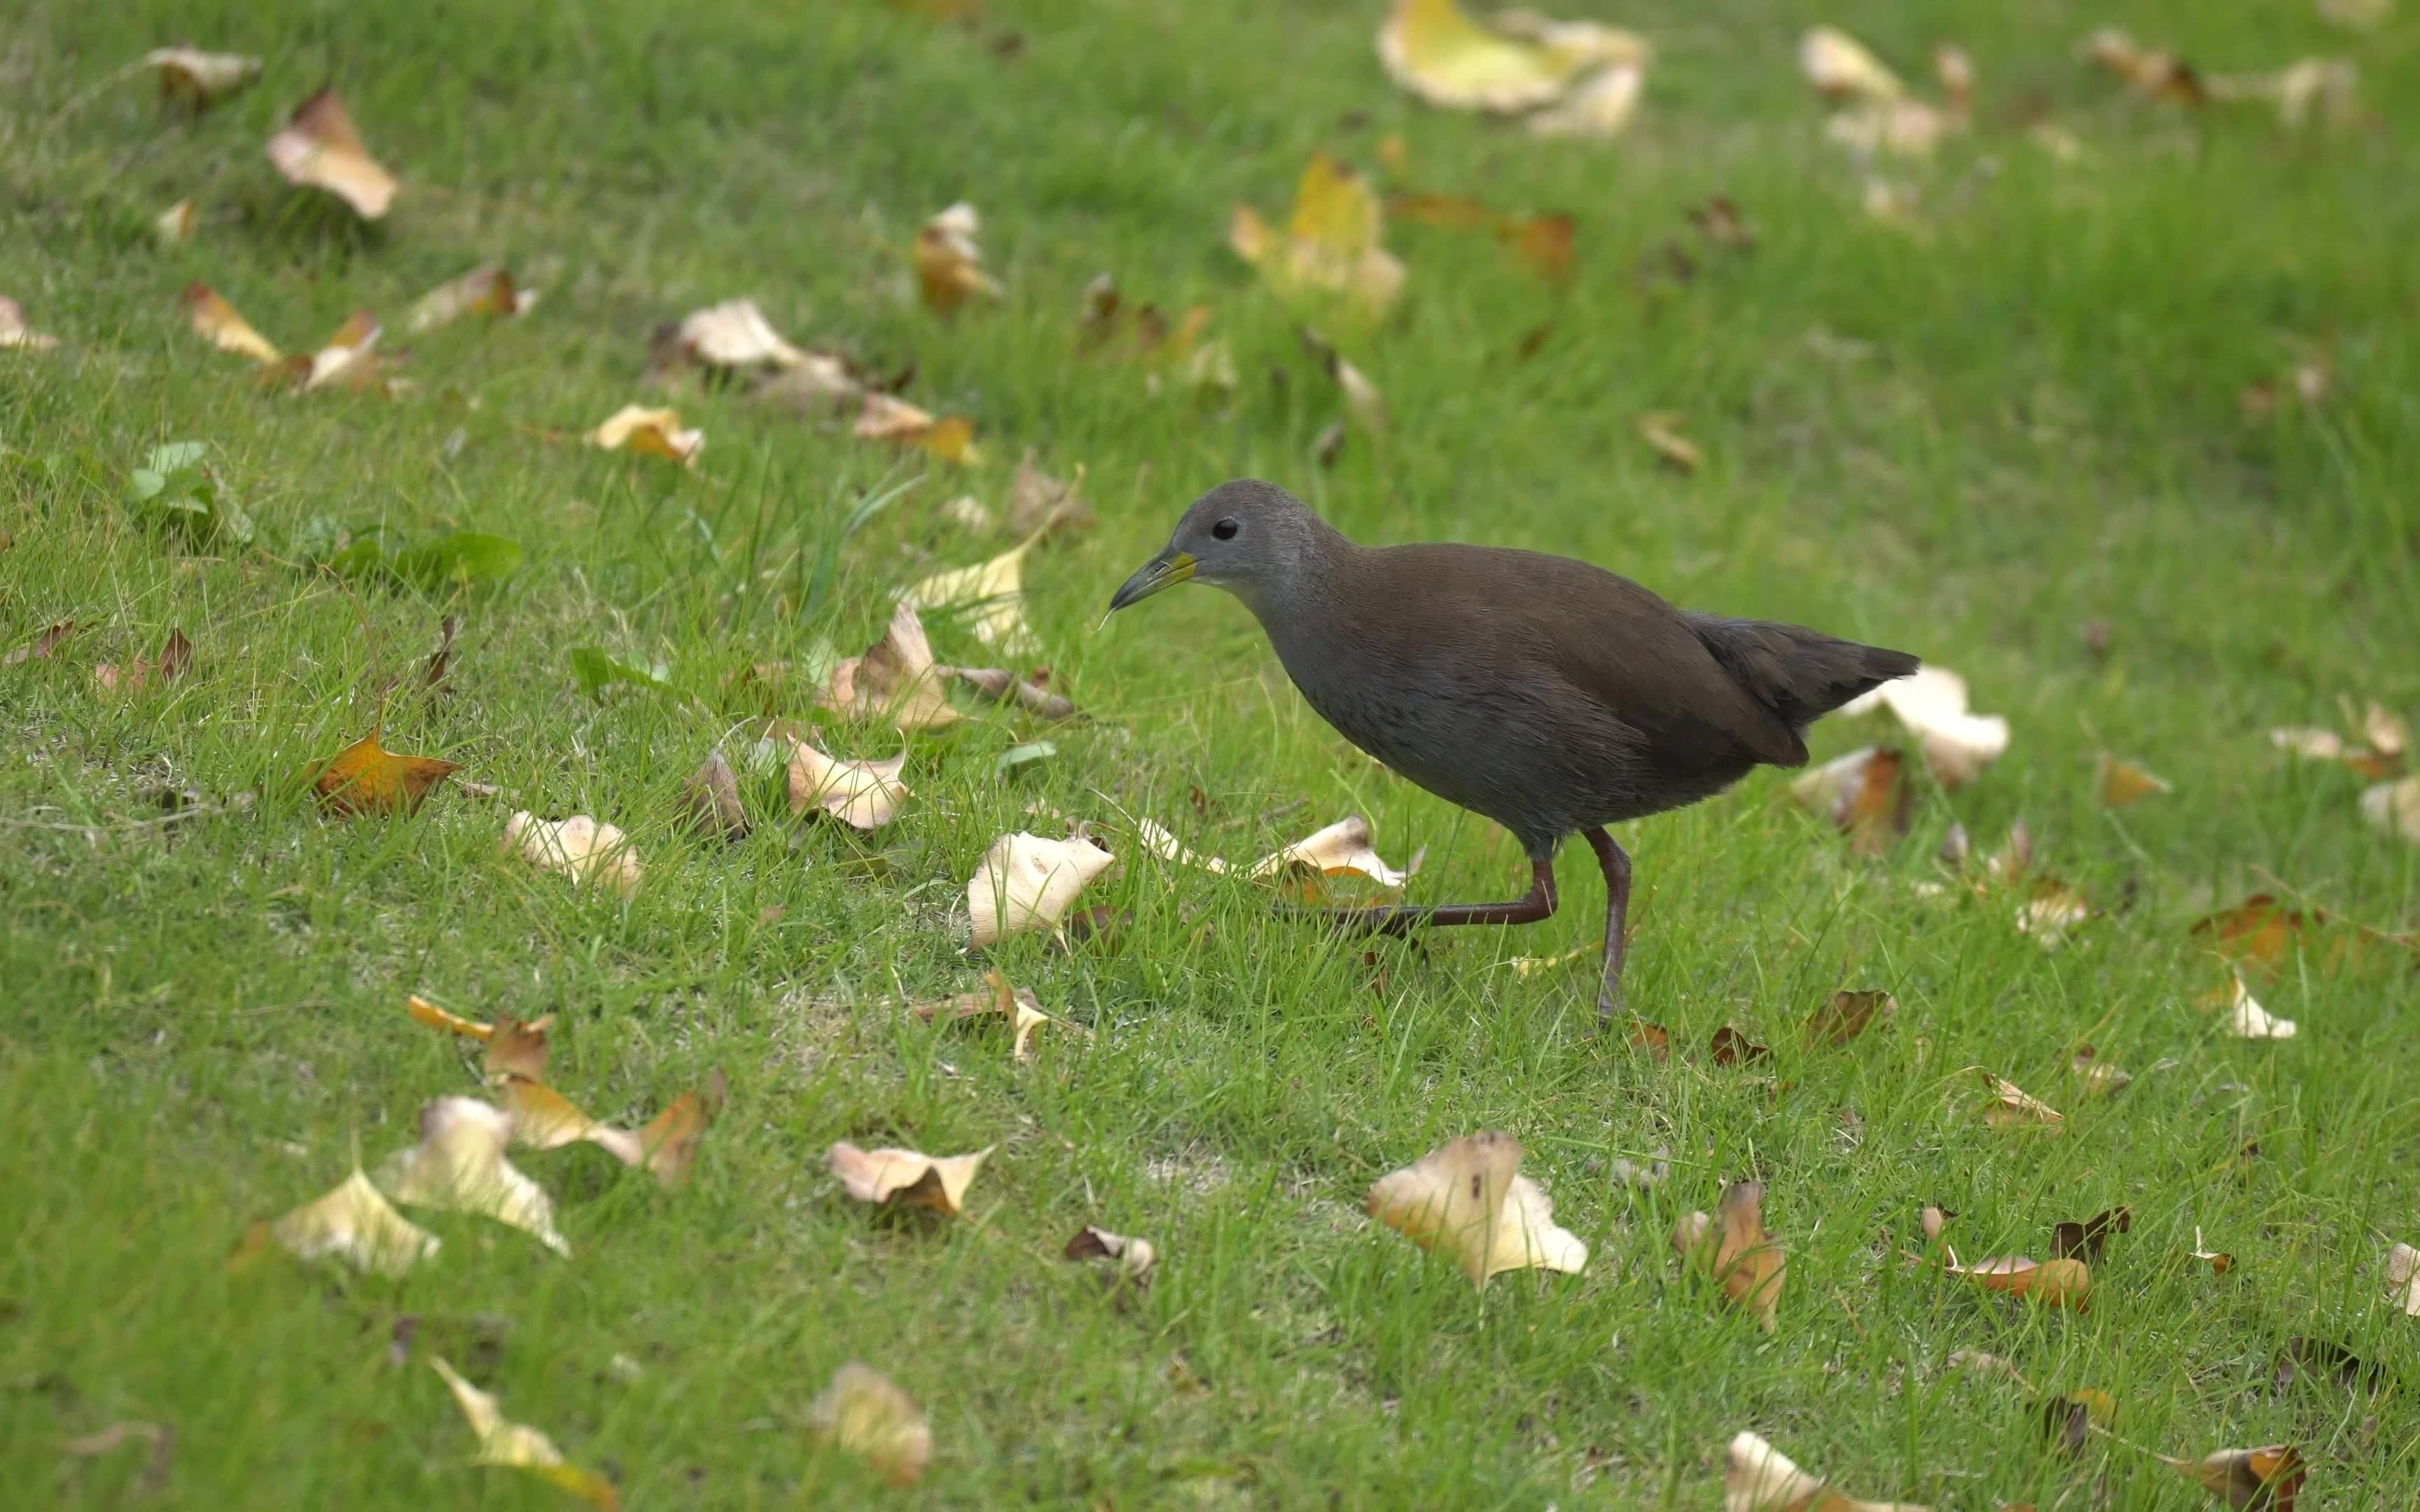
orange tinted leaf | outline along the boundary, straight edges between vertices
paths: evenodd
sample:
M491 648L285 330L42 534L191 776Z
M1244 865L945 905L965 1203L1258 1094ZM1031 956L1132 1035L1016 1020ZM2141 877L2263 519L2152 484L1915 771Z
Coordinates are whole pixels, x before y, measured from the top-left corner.
M415 811L432 789L460 766L457 764L434 758L392 753L382 748L376 729L337 754L318 772L314 784L324 810L340 816L378 813L410 813Z
M1821 1044L1838 1048L1859 1037L1876 1021L1887 1022L1896 1014L1896 1000L1886 990L1839 990L1829 1000L1810 1014L1805 1025L1805 1037L1810 1044Z
M1712 1041L1711 1049L1714 1061L1717 1066L1729 1066L1770 1058L1770 1047L1751 1041L1745 1035L1727 1024L1716 1030Z

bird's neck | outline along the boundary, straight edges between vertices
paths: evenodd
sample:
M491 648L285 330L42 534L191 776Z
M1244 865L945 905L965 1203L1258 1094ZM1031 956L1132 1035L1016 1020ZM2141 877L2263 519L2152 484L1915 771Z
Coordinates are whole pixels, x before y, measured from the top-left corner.
M1298 657L1314 656L1314 647L1333 640L1353 598L1352 585L1366 550L1331 530L1294 558L1281 580L1233 584L1231 590L1256 617L1280 658L1294 671Z

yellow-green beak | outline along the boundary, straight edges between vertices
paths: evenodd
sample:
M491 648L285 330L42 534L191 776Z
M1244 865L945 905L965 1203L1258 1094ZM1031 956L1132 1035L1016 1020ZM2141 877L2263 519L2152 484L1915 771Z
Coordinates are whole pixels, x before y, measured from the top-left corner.
M1109 605L1111 613L1192 579L1196 572L1197 562L1190 554L1183 552L1164 552L1131 576L1114 594Z

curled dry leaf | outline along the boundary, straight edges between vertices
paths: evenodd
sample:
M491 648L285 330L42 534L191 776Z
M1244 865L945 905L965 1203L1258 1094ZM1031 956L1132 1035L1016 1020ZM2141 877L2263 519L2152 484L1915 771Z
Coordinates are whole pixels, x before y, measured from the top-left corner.
M353 314L313 355L287 358L270 374L264 375L263 382L285 381L304 392L338 385L355 391L379 387L386 381L380 374L375 349L382 332L381 324L367 311Z
M2345 58L2305 57L2277 71L2213 76L2204 81L2207 91L2212 100L2261 102L2273 105L2281 125L2293 131L2317 119L2332 126L2343 126L2361 118L2356 97L2359 75L2357 65Z
M2390 1252L2385 1262L2386 1287L2387 1294L2407 1316L2420 1318L2420 1249L2398 1241Z
M98 664L94 669L95 680L106 693L140 693L155 683L160 687L182 677L191 666L193 647L180 629L172 629L154 662L139 657L129 667L122 669L113 664Z
M904 600L897 605L885 635L861 656L838 662L821 702L826 708L853 719L880 720L908 733L947 727L960 717L949 703L940 683L946 670L938 667L914 604Z
M2167 51L2146 49L2121 28L2104 27L2094 32L2079 48L2083 58L2117 76L2143 98L2191 105L2204 104L2211 96L2194 67Z
M954 312L970 299L998 301L1004 291L982 267L982 254L975 240L981 225L977 210L970 204L960 201L930 218L919 231L913 248L913 260L923 299L928 307L945 313Z
M1711 1040L1710 1052L1715 1065L1726 1067L1769 1059L1772 1052L1768 1046L1752 1041L1747 1036L1730 1026L1726 1025L1717 1028Z
M1367 316L1384 315L1399 295L1406 273L1402 263L1383 249L1383 212L1379 200L1367 182L1326 152L1314 153L1299 182L1293 215L1283 233L1275 232L1250 207L1236 207L1231 222L1229 243L1283 298L1315 295L1347 295Z
M2231 1253L2209 1251L2205 1246L2202 1229L2196 1225L2193 1248L2189 1253L2189 1258L2206 1264L2215 1274L2226 1274L2232 1269L2234 1262Z
M1079 712L1070 700L1002 669L978 669L957 668L950 670L958 680L974 688L981 696L994 702L1011 702L1050 722L1062 722L1076 717Z
M1012 987L1003 974L995 968L985 975L989 991L960 994L940 1002L914 1005L915 1015L928 1023L945 1011L959 1021L997 1014L1008 1024L1012 1034L1012 1060L1022 1065L1031 1059L1030 1042L1035 1030L1045 1024L1066 1024L1040 1009L1038 997L1031 988Z
M281 176L299 187L318 188L339 196L365 219L375 220L384 217L398 188L396 178L368 154L334 89L323 88L294 109L287 126L271 138L266 150Z
M931 575L901 593L900 603L914 609L971 608L969 625L977 640L1016 656L1033 649L1033 639L1023 613L1022 562L1044 536L1038 529L1011 549L982 563Z
M1038 532L1045 537L1090 529L1096 521L1093 511L1081 497L1085 468L1079 463L1073 480L1056 479L1043 473L1036 464L1036 451L1028 447L1010 484L1006 520L1012 530L1022 535Z
M1634 1049L1642 1051L1659 1064L1668 1061L1670 1053L1668 1029L1663 1025L1634 1017L1627 1043Z
M1885 101L1899 99L1904 92L1902 82L1860 42L1841 29L1827 24L1812 27L1801 37L1797 57L1803 76L1826 99L1836 102Z
M1372 435L1383 435L1388 427L1388 409L1382 393L1368 378L1316 332L1302 327L1297 334L1305 348L1319 362L1329 378L1337 384L1352 419Z
M189 285L180 298L193 330L221 349L246 356L265 364L283 361L279 349L253 328L226 299L206 284L197 281Z
M571 1465L549 1437L537 1428L504 1419L497 1396L475 1386L459 1375L442 1357L430 1356L430 1366L444 1380L467 1423L480 1443L475 1464L525 1470L599 1508L618 1509L619 1498L611 1483L594 1473Z
M2065 942L2068 932L2090 918L2090 903L2079 888L2047 876L2035 879L2026 887L2027 896L2016 910L2014 921L2019 932L2034 937L2044 949L2055 949Z
M1791 782L1788 792L1795 802L1837 826L1849 840L1853 853L1874 856L1885 853L1908 828L1914 795L1905 779L1905 762L1900 750L1869 746L1823 764Z
M1374 850L1373 832L1366 818L1354 814L1256 861L1245 873L1254 880L1283 876L1290 873L1332 876L1349 874L1364 876L1390 889L1403 887L1418 869L1418 856L1410 867L1399 870L1389 866ZM1209 869L1224 870L1222 863Z
M711 750L696 771L683 780L681 804L683 822L692 833L732 843L745 839L752 829L739 791L736 773L719 747Z
M2411 776L2396 781L2377 784L2365 791L2359 801L2360 810L2366 821L2377 829L2420 845L2420 776Z
M185 244L193 239L198 228L198 203L194 197L189 196L175 203L153 221L155 238L163 248L174 248Z
M904 747L896 756L879 761L840 761L806 741L793 743L787 771L790 808L794 814L819 808L857 829L869 832L892 821L910 791L898 779L908 755Z
M1604 140L1618 136L1626 129L1643 98L1646 69L1643 58L1637 61L1617 61L1592 72L1572 88L1562 101L1531 115L1525 124L1530 134L1547 137L1578 137Z
M13 648L0 657L0 666L17 666L31 660L48 660L58 647L73 635L77 622L62 621L48 625L28 643Z
M437 328L470 315L508 317L525 315L538 301L538 290L518 288L508 269L503 263L488 263L477 267L432 289L413 304L406 318L407 330L417 332Z
M1397 0L1377 33L1377 51L1387 73L1399 85L1432 105L1513 115L1559 100L1580 70L1590 64L1588 58L1483 26L1469 17L1454 0Z
M2233 1509L2259 1509L2263 1512L2292 1512L2307 1471L2295 1446L2283 1444L2254 1448L2220 1449L2197 1460L2154 1456L2203 1488Z
M2295 1021L2272 1015L2253 997L2242 978L2238 976L2232 980L2230 987L2221 999L2227 1009L2229 1032L2239 1038L2257 1040L2278 1040L2294 1038L2299 1031Z
M626 897L635 892L644 872L641 857L621 829L583 814L558 821L541 820L522 810L508 817L501 847L541 869L562 872L576 884L586 883L607 887Z
M1986 1124L1995 1128L2026 1127L2057 1127L2065 1121L2058 1112L2026 1093L2013 1083L1986 1072L1981 1074L1990 1097L1984 1106L1983 1118Z
M421 1143L394 1154L380 1167L377 1183L398 1201L488 1216L534 1235L557 1254L569 1257L569 1245L554 1227L552 1201L540 1186L504 1158L514 1122L503 1110L468 1097L443 1097L427 1103L421 1115Z
M2023 1384L2024 1377L2014 1365L2000 1357L1979 1350L1962 1349L1951 1353L1945 1361L1946 1368L1973 1370L1980 1374L1996 1376Z
M1107 1258L1114 1261L1117 1276L1140 1286L1148 1286L1156 1257L1156 1248L1147 1240L1116 1234L1089 1225L1081 1229L1064 1245L1063 1254L1069 1259Z
M2348 723L2359 725L2358 736L2349 738L2332 730L2317 727L2286 727L2268 732L2273 746L2309 760L2343 764L2375 779L2391 777L2399 769L2411 740L2405 720L2375 701L2370 702L2360 718L2354 719L2349 699L2342 702Z
M407 1012L415 1022L446 1033L480 1041L487 1046L483 1071L492 1080L508 1074L542 1081L551 1057L548 1033L556 1016L550 1013L531 1022L502 1014L493 1025L465 1019L415 994L407 998Z
M2132 1081L2130 1073L2116 1066L2100 1060L2093 1046L2086 1043L2079 1046L2071 1060L2071 1066L2078 1078L2081 1091L2086 1097L2108 1097L2124 1089Z
M2070 1308L2080 1307L2088 1297L2090 1283L2088 1267L2082 1259L2057 1258L2043 1262L2022 1257L2000 1257L1962 1267L1953 1260L1944 1267L1946 1273L1967 1280L1986 1289L2006 1293L2046 1304Z
M2113 757L2104 752L2097 758L2096 790L2102 806L2113 810L2126 807L2149 795L2173 792L2173 785L2139 764Z
M928 1207L954 1217L961 1211L966 1192L995 1147L954 1157L932 1157L914 1150L892 1148L865 1150L845 1140L832 1145L827 1157L830 1170L853 1198L869 1204L897 1208Z
M681 429L679 413L674 409L654 409L633 404L623 407L587 435L589 443L598 448L662 457L688 466L692 466L706 439L701 429Z
M2008 749L2011 732L2005 717L1969 713L1969 691L1965 680L1952 671L1929 663L1912 674L1886 683L1842 706L1840 713L1854 717L1886 706L1918 741L1927 768L1945 791L1955 791L1969 784Z
M1532 1268L1576 1273L1586 1265L1588 1247L1580 1239L1553 1223L1553 1202L1536 1183L1517 1173L1523 1148L1511 1134L1491 1132L1453 1139L1410 1165L1387 1175L1372 1187L1364 1206L1370 1216L1427 1248L1456 1259L1478 1287L1503 1271Z
M153 49L140 59L137 66L158 69L161 100L168 101L188 100L197 111L248 87L261 76L263 60L240 54L208 52L190 46Z
M271 1238L300 1258L309 1260L334 1255L365 1273L396 1278L436 1254L442 1242L407 1220L357 1166L349 1177L328 1194L256 1227L245 1248L256 1248L264 1237Z
M1031 930L1054 930L1081 889L1113 864L1113 855L1087 836L1053 841L1026 831L998 838L986 853L966 887L972 922L971 945L981 949L1006 935Z
M596 1144L627 1165L649 1170L667 1190L685 1184L705 1134L720 1112L727 1092L723 1075L718 1069L702 1088L679 1095L648 1123L634 1131L605 1125L589 1117L558 1091L529 1076L504 1075L501 1093L511 1117L514 1142L543 1150L581 1141Z
M458 764L439 759L389 752L380 743L380 731L376 729L334 756L315 775L314 785L323 810L335 815L414 813L434 787L458 769Z
M911 1485L923 1473L934 1449L930 1427L917 1404L889 1380L861 1363L850 1362L841 1366L810 1408L810 1422L816 1438L864 1459L888 1483L897 1488Z
M1702 468L1704 455L1700 448L1683 434L1681 428L1685 423L1685 417L1671 411L1653 411L1640 414L1634 423L1637 433L1666 465L1684 473L1693 473Z
M1863 1034L1875 1023L1889 1023L1897 1013L1896 998L1886 991L1878 989L1857 990L1843 989L1837 992L1809 1016L1804 1026L1804 1035L1808 1044L1840 1048Z
M2063 1221L2054 1227L2052 1248L2055 1259L2079 1256L2088 1262L2100 1261L2109 1235L2113 1233L2125 1233L2131 1229L2131 1210L2124 1205L2102 1211L2085 1221Z
M972 423L961 417L938 418L915 406L888 393L870 392L863 393L861 412L852 432L861 439L886 440L904 446L917 446L946 461L972 464L982 458L973 441Z
M1744 1429L1731 1440L1727 1451L1725 1512L1928 1512L1924 1507L1909 1504L1871 1502L1845 1495L1811 1475L1761 1436Z
M1919 1227L1928 1242L1937 1242L1948 1223L1956 1218L1956 1212L1936 1205L1927 1205L1919 1211Z
M1714 1216L1699 1211L1684 1213L1673 1230L1672 1244L1684 1262L1703 1270L1722 1286L1729 1302L1754 1316L1761 1332L1774 1333L1777 1326L1777 1307L1786 1277L1786 1259L1766 1231L1761 1211L1766 1186L1759 1180L1730 1183L1723 1189Z
M54 349L58 345L55 336L29 328L22 306L13 299L0 297L0 350L13 349L34 351Z
M689 313L673 331L672 358L721 372L817 369L830 380L829 391L834 396L855 396L862 387L839 359L800 349L780 335L752 299L734 299Z

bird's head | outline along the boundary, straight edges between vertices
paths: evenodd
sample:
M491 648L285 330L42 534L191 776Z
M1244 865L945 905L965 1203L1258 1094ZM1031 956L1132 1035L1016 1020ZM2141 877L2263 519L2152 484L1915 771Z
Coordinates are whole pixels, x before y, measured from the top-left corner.
M1341 538L1304 503L1282 487L1252 478L1222 484L1198 498L1180 519L1167 546L1119 587L1109 605L1111 613L1183 582L1196 580L1225 589L1254 609L1279 598Z

